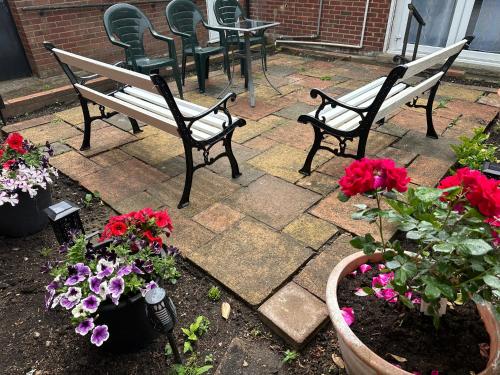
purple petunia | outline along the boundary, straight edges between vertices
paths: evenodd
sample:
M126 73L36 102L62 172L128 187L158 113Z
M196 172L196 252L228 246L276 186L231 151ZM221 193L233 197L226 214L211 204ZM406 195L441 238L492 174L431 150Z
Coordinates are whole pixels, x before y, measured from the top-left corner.
M100 299L97 297L93 295L89 295L89 296L82 300L82 305L84 310L88 312L92 313L96 312L98 307L100 303Z
M102 282L102 280L96 276L93 276L88 279L89 287L91 291L97 294L99 294L100 290L100 286Z
M67 286L72 286L77 284L84 280L85 280L85 278L84 276L80 276L77 274L71 276L66 279L65 284Z
M109 281L108 289L114 299L121 297L120 296L124 290L125 283L123 278L119 276L116 276Z
M82 295L81 288L77 287L70 287L66 293L65 296L68 300L73 302L74 300L77 304L80 299L81 299Z
M108 326L106 325L100 325L95 327L92 333L91 338L91 343L99 347L100 346L109 338Z
M88 277L91 273L90 268L84 264L82 263L77 263L75 266L77 273L80 276Z
M132 271L132 267L131 265L127 265L120 268L117 272L117 276L118 276L122 277L127 275L131 273Z
M73 301L69 300L66 296L62 296L59 303L63 307L67 310L69 310L73 308L77 303L77 301Z
M143 297L145 297L146 293L150 290L158 287L158 285L155 281L151 281L147 284L146 284L145 288L141 288L140 290Z
M84 336L95 327L94 323L93 318L88 318L83 321L75 328L75 332L83 336Z

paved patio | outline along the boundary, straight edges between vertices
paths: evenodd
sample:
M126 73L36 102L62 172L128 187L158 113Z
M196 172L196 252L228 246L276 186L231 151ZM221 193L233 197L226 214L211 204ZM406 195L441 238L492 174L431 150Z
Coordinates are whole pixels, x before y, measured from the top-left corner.
M52 143L58 154L50 160L55 167L93 192L98 191L105 202L121 213L149 206L153 208L168 207L175 224L173 241L189 259L260 311L264 320L294 346L299 347L326 322L325 287L329 272L340 259L354 251L348 244L349 233L378 235L371 224L350 219L354 203L363 202L373 204L365 197L343 203L337 200L337 182L350 159L341 159L321 150L315 160L313 175L305 177L298 173L313 139L312 127L296 123L298 115L311 111L316 101L309 97L310 88L320 88L335 96L342 95L388 72L391 68L344 61L328 62L281 54L269 57L269 75L284 95L279 95L267 85L261 72L256 75L257 107L249 108L247 94L242 91L243 81L239 79L233 91L242 93L231 107L231 112L247 120L247 125L234 131L234 151L243 175L231 180L228 160L224 159L195 173L190 207L180 210L176 208L184 183L183 148L180 139L146 125L142 134L134 135L126 118L117 116L107 121L94 121L91 150L82 152L78 150L82 140L82 117L80 107L4 127L5 132L17 131L37 144ZM455 161L450 146L461 135L470 135L475 126L486 125L497 115L500 105L499 95L470 86L442 83L433 120L441 139L436 140L425 138L425 115L421 109L401 108L381 126L375 126L368 137L368 156L392 158L399 164L407 166L414 184L434 185ZM205 96L197 92L195 76L186 80L185 99L207 106L216 103L216 96L226 84L226 77L220 71L211 73Z

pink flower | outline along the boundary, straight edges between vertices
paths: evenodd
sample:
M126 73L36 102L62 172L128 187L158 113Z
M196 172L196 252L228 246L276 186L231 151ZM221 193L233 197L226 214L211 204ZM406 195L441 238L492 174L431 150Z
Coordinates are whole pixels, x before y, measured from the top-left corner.
M437 370L432 370L431 373L431 375L439 375L439 371Z
M389 288L385 289L384 288L381 292L384 299L390 303L396 303L397 301L397 299L398 293L393 290L395 289Z
M361 288L357 288L354 293L355 295L360 296L368 296L368 294Z
M351 272L350 271L349 276L355 277L357 275L357 271L355 270Z
M384 264L378 264L377 266L378 270L381 270L386 268Z
M362 274L363 274L371 270L373 268L369 265L367 264L363 264L359 266L359 268Z
M389 272L391 273L382 273L372 279L372 287L374 288L378 288L386 286L394 277L394 272Z
M350 326L355 322L355 318L353 309L349 307L344 307L342 308L341 309L341 313L347 325Z

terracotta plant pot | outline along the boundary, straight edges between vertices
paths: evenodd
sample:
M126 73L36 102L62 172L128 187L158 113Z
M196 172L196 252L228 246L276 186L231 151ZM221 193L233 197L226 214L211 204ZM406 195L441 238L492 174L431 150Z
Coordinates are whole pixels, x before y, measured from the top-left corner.
M410 375L412 374L395 366L385 360L367 347L353 332L345 322L338 304L337 297L337 291L338 285L341 279L364 263L371 262L376 263L382 261L382 253L377 253L370 256L366 255L361 251L345 258L334 268L329 277L326 292L326 299L330 317L337 333L338 341L347 370L350 375ZM496 320L490 305L478 305L478 310L490 337L490 355L486 369L477 375L494 375L500 373L500 349L499 345L500 333L500 325Z
M0 206L0 236L17 237L23 237L40 232L48 223L48 218L43 209L49 207L52 203L50 184L46 189L38 188L38 192L36 196L31 198L28 193L21 192L18 194L19 198L19 202L16 206L12 206L8 203Z

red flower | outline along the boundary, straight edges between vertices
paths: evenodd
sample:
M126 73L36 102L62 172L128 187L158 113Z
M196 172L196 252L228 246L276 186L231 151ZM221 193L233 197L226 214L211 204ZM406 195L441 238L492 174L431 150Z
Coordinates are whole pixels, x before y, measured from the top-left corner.
M121 236L126 233L127 229L127 225L123 222L119 221L112 223L110 227L110 230L113 236Z
M353 196L357 194L361 194L373 190L374 183L373 168L367 161L367 159L362 159L360 160L356 160L347 167L345 169L345 175L339 180L339 184L343 193L348 196Z
M4 150L0 148L0 160L2 158L4 154Z
M168 231L172 231L173 228L171 219L166 210L164 211L159 211L153 214L156 224L157 225L161 228L167 227Z
M15 163L15 160L11 159L9 160L4 163L3 163L2 167L7 170L11 168L10 167Z
M154 237L151 232L151 231L148 230L143 233L143 234L151 245L152 244L155 242L159 244L161 247L163 244L163 242L161 238L159 237Z
M23 138L19 133L15 132L10 134L9 135L6 141L9 147L19 153L22 154L26 153L26 151L23 147Z

